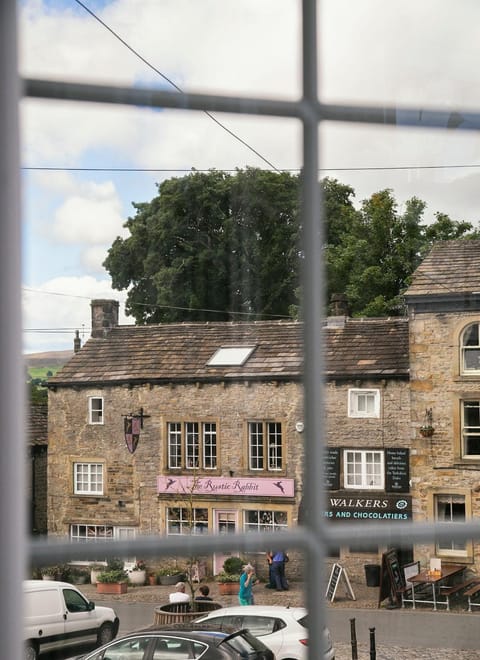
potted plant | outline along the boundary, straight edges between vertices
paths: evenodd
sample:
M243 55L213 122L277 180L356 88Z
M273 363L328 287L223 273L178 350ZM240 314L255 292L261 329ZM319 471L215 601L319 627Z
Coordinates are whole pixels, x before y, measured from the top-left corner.
M90 565L90 583L96 585L98 580L98 575L102 572L106 570L106 563L100 564L102 563L95 563Z
M157 571L157 575L160 585L174 585L178 582L184 580L185 575L179 569L176 565L166 564Z
M239 589L239 582L243 566L246 562L238 557L228 557L223 564L223 570L215 577L219 585L219 593L222 595L233 595L238 593Z
M158 582L157 574L154 572L150 572L148 575L148 581L150 586L156 586Z
M434 434L433 419L432 409L425 409L425 414L423 423L419 430L422 437L430 437Z
M146 578L146 563L142 560L137 560L132 568L128 572L128 576L129 582L133 585L141 586L145 584Z
M88 574L86 569L82 566L72 566L70 569L70 581L74 584L86 584L88 581Z
M105 594L121 594L127 592L127 575L124 569L122 560L118 559L112 559L107 562L106 569L97 575L97 592Z
M55 580L60 579L61 567L55 565L43 567L41 569L42 580Z

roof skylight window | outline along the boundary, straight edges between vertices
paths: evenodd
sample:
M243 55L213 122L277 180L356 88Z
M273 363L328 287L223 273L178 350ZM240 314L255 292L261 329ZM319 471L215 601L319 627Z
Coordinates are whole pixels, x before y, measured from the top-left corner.
M256 346L236 346L232 347L223 347L219 348L208 362L208 366L238 366L243 365L250 356L254 350Z

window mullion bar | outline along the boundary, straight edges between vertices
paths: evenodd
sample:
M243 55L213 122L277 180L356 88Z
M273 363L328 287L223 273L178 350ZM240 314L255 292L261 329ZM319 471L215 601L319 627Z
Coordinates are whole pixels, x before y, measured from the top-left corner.
M0 552L1 564L4 568L0 576L0 592L2 596L2 621L9 621L2 631L2 658L23 658L23 606L22 581L25 576L26 564L26 503L25 472L27 444L24 431L25 425L24 369L22 353L21 294L21 230L19 162L19 109L20 89L17 56L17 1L5 0L0 4L0 78L2 82L2 93L0 99L0 124L1 128L0 159L0 205L0 307L3 313L0 347L2 386L0 398L0 410L5 429L1 441L0 480L4 495L0 504L0 525L3 533Z
M317 0L302 0L303 91L303 147L304 159L303 182L303 244L304 262L303 266L304 368L305 443L304 488L306 524L316 539L315 547L309 546L306 553L307 567L305 574L308 575L306 599L308 612L315 614L316 625L310 627L309 657L318 655L317 649L322 648L322 633L325 621L324 596L324 565L325 549L322 528L324 524L320 512L324 510L323 481L317 476L323 472L322 411L323 354L322 344L323 285L324 281L321 249L322 241L322 225L320 195L318 176L318 117L316 109L318 103L317 80Z

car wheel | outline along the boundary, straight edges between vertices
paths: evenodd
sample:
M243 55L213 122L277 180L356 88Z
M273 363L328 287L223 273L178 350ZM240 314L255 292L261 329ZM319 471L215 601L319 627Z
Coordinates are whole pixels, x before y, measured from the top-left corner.
M113 640L115 636L114 631L113 624L109 623L104 623L100 628L97 635L97 641L98 645L102 645L107 643Z
M26 642L25 647L24 656L24 660L37 660L38 656L38 650L37 645L33 642Z

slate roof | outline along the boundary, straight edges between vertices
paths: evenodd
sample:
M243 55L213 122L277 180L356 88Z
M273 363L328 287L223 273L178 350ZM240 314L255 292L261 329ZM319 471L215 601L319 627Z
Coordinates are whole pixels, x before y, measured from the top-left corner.
M57 386L156 382L188 382L244 379L283 380L300 380L303 372L303 340L301 323L291 321L263 321L252 323L189 323L140 326L119 326L112 329L106 338L88 340L78 353L47 382ZM359 320L348 319L344 328L325 328L327 348L327 375L331 377L368 375L389 376L408 374L408 327L405 319ZM242 366L207 366L208 362L218 347L254 345L256 349Z
M453 294L466 294L480 291L480 240L452 240L437 242L412 276L412 282L405 293L405 297L423 295L447 296Z
M348 319L343 328L326 328L326 356L325 360L326 368L326 377L332 379L344 377L359 378L371 376L380 377L407 377L409 372L409 353L408 320L404 318L370 319Z
M47 403L30 403L29 407L28 424L27 432L29 445L36 446L47 445L48 435L48 407Z

